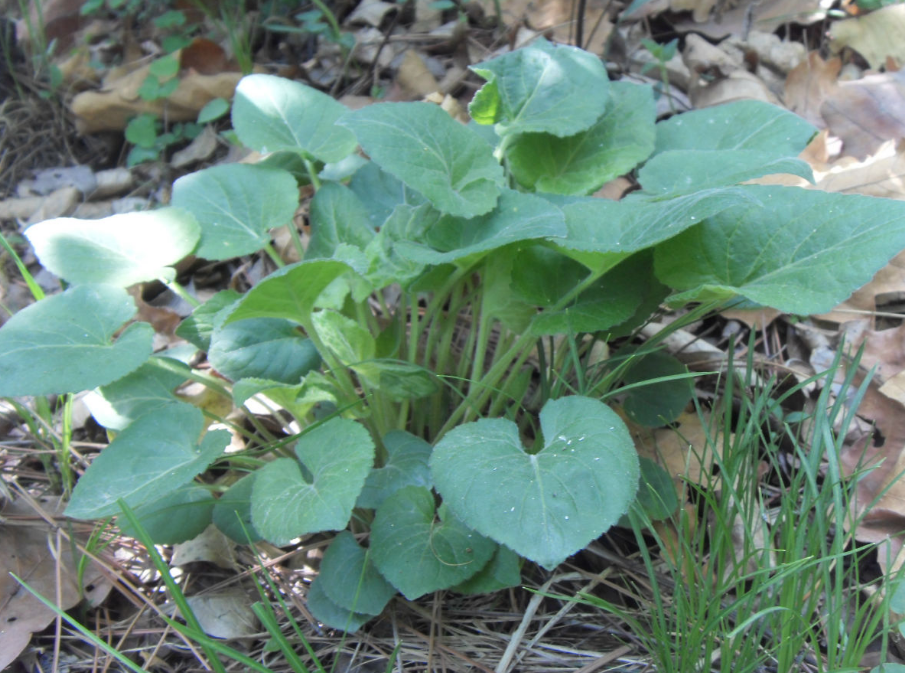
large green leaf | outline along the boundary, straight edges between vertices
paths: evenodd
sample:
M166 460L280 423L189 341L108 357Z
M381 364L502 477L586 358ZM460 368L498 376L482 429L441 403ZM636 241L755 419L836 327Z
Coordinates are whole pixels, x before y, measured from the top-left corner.
M501 419L485 419L457 427L442 438L434 450L430 463L434 483L444 500L467 525L550 570L611 527L628 508L635 496L639 472L638 459L630 434L618 416L600 401L578 396L548 401L539 415L544 444L535 454L524 451L516 423Z
M500 188L504 183L503 169L494 158L490 147L465 126L454 120L438 106L425 103L386 103L371 105L347 115L339 122L353 130L366 153L381 167L418 191L442 212L467 218L489 212L496 204Z
M354 246L362 250L374 239L375 233L369 219L369 212L359 198L348 188L337 183L326 183L316 193L310 204L311 235L305 258L310 259L332 257L338 245L342 243Z
M380 572L410 601L428 593L447 588L464 581L479 572L491 558L496 547L492 541L468 528L443 504L437 509L432 491L424 487L407 486L387 498L378 509L372 526L370 543L373 560Z
M627 173L652 153L654 144L656 110L650 87L615 81L611 86L611 97L605 113L589 129L561 139L550 133L525 133L514 138L507 151L507 155L512 173L522 185L543 191L561 194L581 195L593 192L606 182Z
M256 472L252 500L252 518L254 526L263 537L277 545L287 544L295 537L314 532L343 529L347 525L352 509L373 464L375 451L373 442L364 426L351 420L335 418L305 433L298 441L295 452L299 460L279 458Z
M351 269L346 263L335 260L312 260L299 262L279 269L249 291L226 320L226 324L242 319L267 317L276 318L284 318L296 322L307 321L318 298L325 289L337 278Z
M233 380L245 378L261 378L288 384L298 384L309 371L320 367L320 357L314 344L300 333L295 325L287 320L270 318L257 318L230 323L214 331L208 356L211 363L218 372Z
M357 172L350 181L348 187L359 199L362 204L368 209L370 225L375 229L380 228L398 205L406 203L413 206L418 205L424 202L424 198L412 190L407 188L398 178L383 170L375 162L369 162Z
M788 187L749 186L744 188L761 204L733 210L710 217L704 223L657 247L655 255L656 273L663 282L678 290L687 290L678 299L727 299L740 294L759 304L798 314L818 313L830 310L871 279L873 275L905 246L905 202L861 196L834 194Z
M157 499L181 487L206 469L223 451L230 441L230 432L220 430L208 432L198 441L205 419L199 409L184 404L160 410L153 414L142 416L124 430L100 453L77 483L65 514L73 518L86 519L103 517L119 513L118 499L123 499L131 508Z
M565 238L552 239L552 243L566 254L599 273L611 268L630 253L649 247L668 239L714 214L738 205L752 202L753 196L743 189L737 187L708 190L668 200L657 200L641 197L628 197L619 201L595 198L559 198L552 201L562 209L568 234Z
M232 123L240 140L247 146L264 153L280 151L299 151L325 162L337 162L352 153L356 147L355 139L351 132L333 123L347 111L346 107L329 96L303 84L272 75L254 74L243 78L236 88L232 109Z
M468 220L426 212L419 218L413 219L413 224L420 226L421 230L414 229L408 232L408 239L397 242L396 250L410 259L425 264L440 264L469 258L468 262L474 262L476 258L510 243L541 238L556 238L564 236L567 232L562 211L545 199L535 196L506 189L501 193L498 207L490 213Z
M666 151L656 155L639 171L638 178L645 192L657 197L672 197L718 187L733 185L764 176L781 173L793 174L813 182L813 171L807 163L798 159L786 157L776 158L772 151L750 150L745 149L704 151L688 150Z
M33 304L13 315L0 330L0 396L41 395L82 391L110 383L135 370L151 356L153 333L151 326L145 323L131 324L114 342L113 335L137 312L133 300L123 289L105 285L81 285Z
M396 592L395 588L386 581L375 568L369 552L360 546L353 535L347 531L342 531L333 541L324 554L316 581L330 600L343 609L358 613L379 615Z
M387 453L386 461L382 467L373 469L368 476L357 502L358 507L375 509L380 506L385 499L397 491L407 486L417 486L430 487L431 483L428 462L433 447L422 439L404 431L395 430L388 433L382 440Z
M190 212L201 226L201 239L195 255L210 260L222 260L252 253L262 249L270 240L269 229L290 223L299 204L298 188L295 179L287 171L246 164L233 163L211 167L182 177L173 184L172 205Z
M114 430L122 430L139 417L167 406L183 404L175 395L173 391L190 377L190 368L175 360L171 360L172 366L178 368L182 373L156 365L154 357L131 373L88 394L85 399L85 403L97 422L106 428Z
M587 268L561 252L542 245L532 245L518 250L512 259L510 289L513 299L520 299L538 307L549 308L559 303L567 293L573 290L588 274Z
M82 220L71 218L57 218L33 225L25 233L35 250L36 255L46 269L72 284L103 284L127 287L136 283L160 279L173 280L176 271L170 267L194 250L200 235L200 228L191 213L173 208L162 208L157 210L114 215L98 220Z
M746 100L684 113L673 117L657 125L655 154L669 150L752 150L768 152L773 158L796 157L807 145L817 130L811 124L800 117L782 108L761 101Z
M526 47L470 68L488 82L474 96L469 108L472 118L480 124L497 124L497 132L502 136L533 132L549 133L559 137L569 136L589 128L605 111L609 95L609 82L605 67L597 56L574 47L553 45L541 37Z

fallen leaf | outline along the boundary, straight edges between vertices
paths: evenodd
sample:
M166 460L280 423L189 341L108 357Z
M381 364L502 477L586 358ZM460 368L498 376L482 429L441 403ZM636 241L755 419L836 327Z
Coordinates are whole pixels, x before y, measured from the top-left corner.
M211 523L204 532L195 538L186 542L175 545L171 562L172 566L179 566L198 561L206 561L226 569L230 570L238 568L235 552L235 544L230 540Z
M410 100L417 100L439 90L439 85L437 80L428 68L420 54L414 49L408 49L405 53L397 71L396 81L402 88L405 95L400 101L406 97Z
M862 159L876 152L886 141L905 139L905 69L898 72L867 76L855 81L842 82L827 95L819 110L832 134L842 139L844 154ZM899 6L905 11L905 5Z
M905 63L905 40L901 39L905 31L905 5L897 4L881 8L859 17L833 22L829 27L830 48L833 53L838 53L847 47L857 51L869 64L873 70L880 70L886 63L887 57L892 57L900 64Z
M187 601L203 630L212 637L225 639L245 637L255 635L258 631L258 621L250 605L254 602L249 595L240 590L228 590L221 592L203 594L189 597Z
M744 2L730 3L717 3L721 6L735 5L724 11L712 12L701 21L688 20L677 23L675 27L679 32L697 31L711 38L721 38L731 34L743 34L750 28L769 33L784 24L797 23L807 25L825 19L826 11L822 9L820 0L764 0L756 1L748 0Z
M95 563L89 560L82 581L83 594L78 583L78 571L69 541L59 534L21 499L5 504L0 514L0 564L4 572L0 573L0 613L2 620L0 631L0 671L12 663L29 642L32 633L43 630L57 616L54 611L46 607L16 581L9 573L14 573L38 593L66 610L75 606L84 598L94 605L100 605L112 586ZM43 510L54 517L62 513L63 505L59 498L44 497L38 501Z
M789 73L786 80L784 96L786 107L819 128L826 128L826 123L820 111L823 102L837 87L837 79L843 63L837 56L824 61L817 50L810 52L804 60Z

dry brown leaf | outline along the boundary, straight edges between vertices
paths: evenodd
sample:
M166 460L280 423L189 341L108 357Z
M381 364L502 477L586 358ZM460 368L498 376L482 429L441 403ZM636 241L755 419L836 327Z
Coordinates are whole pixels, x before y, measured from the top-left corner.
M698 82L689 92L690 99L694 107L698 109L741 100L758 100L778 106L782 106L777 97L771 92L762 79L747 71L739 69L731 73L726 77L706 84Z
M414 49L407 49L398 68L396 80L409 100L417 100L439 90L439 83L430 71L421 55Z
M821 9L821 0L744 0L736 3L716 3L725 6L735 5L723 11L715 11L697 21L697 13L694 20L680 21L675 28L681 32L694 31L702 33L711 38L720 38L732 34L743 34L750 29L771 33L781 25L791 23L808 24L822 20L827 13ZM701 0L703 4L711 0Z
M824 61L817 50L808 54L807 59L803 61L789 73L786 80L784 96L786 107L819 128L826 128L826 123L820 111L822 105L827 96L836 89L838 76L843 62L837 57Z
M863 345L864 349L861 358L860 365L868 370L876 366L880 383L891 380L905 369L905 324L899 327L877 331L868 329L858 331L854 338L850 338L846 343L852 352L856 351ZM901 289L905 292L905 284Z
M258 632L258 621L251 607L255 599L240 589L228 589L224 591L208 593L190 597L187 600L201 627L209 636L226 639L253 636Z
M57 615L54 611L46 607L16 581L9 573L14 573L36 592L65 609L72 608L84 598L79 590L77 565L73 558L70 543L21 500L6 503L0 514L0 579L0 613L2 620L0 631L0 671L12 663L28 643L32 633L43 630ZM96 606L103 601L111 586L95 563L89 562L83 577L84 597ZM63 507L59 498L42 498L38 503L49 514L57 516Z
M685 412L677 419L672 428L658 429L643 428L627 420L638 454L658 462L670 475L674 480L687 480L700 485L710 482L714 455L713 448L722 446L721 434L718 428L708 428L703 425L701 417L696 413ZM709 423L710 416L705 415L704 420Z
M551 36L554 41L566 44L574 44L576 27L572 4L572 0L507 0L501 3L504 24L512 26L527 25L534 31L539 31ZM614 26L605 15L611 3L607 0L587 0L583 17L583 47L592 53L603 54L608 38ZM479 0L486 14L490 16L496 15L493 0Z
M878 151L885 141L905 139L905 70L898 72L867 76L855 81L843 82L826 97L820 111L832 135L842 138L844 154L862 159Z
M886 65L886 58L891 57L900 64L905 63L905 40L901 39L905 31L905 5L889 5L859 17L833 22L829 28L830 48L835 54L847 47L856 51L866 59L872 69L879 70Z
M102 90L84 92L75 96L70 105L80 132L88 134L108 130L123 130L131 118L142 113L149 113L167 117L172 122L195 120L202 107L215 98L231 99L242 73L235 71L217 71L217 67L229 65L221 48L207 40L196 39L190 47L178 52L182 69L179 75L179 87L168 98L148 101L142 99L137 93L150 72L150 64L128 71L120 71L118 77L107 75Z

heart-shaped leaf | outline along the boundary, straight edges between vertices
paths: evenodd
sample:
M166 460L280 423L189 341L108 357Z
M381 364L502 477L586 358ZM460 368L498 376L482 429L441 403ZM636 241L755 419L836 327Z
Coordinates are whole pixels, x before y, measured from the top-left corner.
M206 433L199 443L198 438L203 428L204 418L200 409L187 405L178 405L141 417L120 433L98 456L77 483L65 514L73 518L90 519L113 515L121 512L117 502L121 497L129 506L134 507L161 497L179 488L204 471L229 443L230 435L227 431L219 430Z
M433 494L426 487L408 486L388 497L377 511L371 532L371 555L381 574L409 599L413 600L427 593L447 588L464 581L481 570L493 555L496 545L490 540L467 528L443 503L437 511Z
M320 357L314 344L300 333L295 325L286 320L270 318L257 318L230 323L214 331L208 355L210 362L221 374L233 380L245 378L261 378L288 384L297 384L310 371L320 366Z
M502 136L536 132L549 133L558 137L569 136L589 128L604 113L609 95L609 82L605 67L597 56L577 48L553 44L540 37L528 46L470 68L487 81L474 97L468 108L472 118L480 124L497 124L497 132Z
M577 396L548 401L539 415L545 445L534 454L523 449L517 425L509 420L487 419L459 426L445 435L435 447L430 463L433 480L445 503L470 527L547 568L552 569L612 526L626 512L636 493L639 473L638 458L629 432L617 414L597 400Z
M307 597L307 606L316 619L331 628L338 629L348 633L354 633L368 621L372 619L373 615L352 612L344 609L332 602L323 590L320 583L316 581L309 585Z
M123 289L107 285L81 285L35 303L13 315L0 330L0 396L46 395L81 391L110 383L135 370L151 355L153 328L144 322L131 325L113 342L113 336L136 312L134 301Z
M163 279L172 280L176 272L171 266L193 251L199 239L200 229L193 216L188 212L173 208L163 208L157 210L114 215L98 220L82 220L71 218L57 218L33 225L25 233L42 265L49 271L72 284L88 284L95 283L125 287L141 282Z
M360 546L353 535L347 531L342 531L333 541L325 553L320 566L320 571L316 580L331 602L346 610L372 615L379 615L396 592L395 588L382 577L374 566L369 552Z
M507 547L503 546L498 546L492 558L481 571L469 579L453 588L457 592L468 595L490 593L504 589L517 586L521 583L521 561L518 555Z
M201 228L200 242L195 255L210 260L224 260L252 253L262 249L270 240L269 229L290 223L298 206L298 189L295 179L286 171L247 164L234 163L211 167L182 177L173 184L172 205L184 209L194 216Z
M688 291L678 298L725 299L741 295L759 304L802 315L829 311L863 285L899 251L905 247L905 202L854 195L835 194L789 187L747 186L743 187L763 205L736 209L708 218L705 222L660 245L654 254L657 276L672 288Z
M430 487L431 483L428 462L433 447L422 439L404 431L390 431L382 440L387 453L387 459L382 467L373 469L368 476L357 502L357 507L377 509L385 499L397 491L407 486L419 486Z
M300 83L271 75L253 74L242 78L236 88L232 111L232 122L238 136L244 145L264 153L282 151L299 151L325 162L337 162L350 154L357 148L355 138L348 130L334 124L348 109L328 95Z
M299 438L295 451L299 461L281 457L256 472L252 501L252 518L255 528L268 540L277 545L282 545L301 535L326 530L339 530L346 527L356 500L373 465L375 449L367 430L360 424L347 419L335 418L316 427Z
M588 130L563 138L547 133L527 133L516 136L506 152L512 173L522 185L551 193L581 195L593 192L606 182L627 173L650 155L654 147L655 125L655 105L650 87L615 81L611 86L611 97L605 113Z
M318 298L328 286L337 278L351 269L346 263L335 260L312 260L299 262L279 269L249 291L226 320L225 325L242 319L267 317L274 318L283 318L296 322L307 321Z
M438 106L425 103L385 103L371 105L346 115L339 123L353 130L364 150L382 168L417 190L441 212L468 218L489 212L496 204L500 188L504 183L503 169L494 158L490 147L465 126L454 120Z

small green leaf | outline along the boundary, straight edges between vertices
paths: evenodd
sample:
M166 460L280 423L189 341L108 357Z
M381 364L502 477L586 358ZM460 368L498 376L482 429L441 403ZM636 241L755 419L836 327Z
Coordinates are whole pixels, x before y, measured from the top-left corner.
M226 320L226 324L244 319L265 317L284 318L296 322L307 321L318 298L333 281L351 269L346 263L334 260L311 260L296 263L279 269L250 290Z
M123 289L105 285L81 285L35 303L13 315L0 330L0 396L48 395L82 391L113 382L138 368L151 355L153 330L149 324L141 323L130 325L114 342L113 336L136 312L134 301Z
M259 318L233 322L214 331L208 355L210 362L218 372L230 379L261 378L288 384L298 384L309 371L320 367L320 358L314 344L300 333L295 325L285 319Z
M371 553L378 570L410 601L427 593L451 587L464 581L481 570L493 555L496 545L490 540L469 529L443 503L437 511L433 495L429 489L415 486L407 486L385 499L376 513L371 532Z
M133 372L88 394L85 399L86 405L97 422L104 427L113 430L122 430L139 417L172 405L184 404L172 392L189 378L190 368L174 361L171 362L185 373L177 373L154 364L154 357Z
M305 255L305 259L328 258L333 256L339 244L343 243L364 250L375 237L375 232L369 221L369 214L363 203L348 187L335 183L326 183L316 193L310 205L311 238Z
M209 350L211 336L214 330L217 315L226 308L237 302L243 296L233 290L222 290L211 297L202 305L194 309L191 315L184 319L176 330L176 335L190 342L204 352Z
M80 220L72 218L57 218L33 225L25 233L42 265L51 272L72 284L100 283L125 287L141 282L175 278L175 270L171 267L193 251L200 237L200 228L190 213L173 208L163 208L157 210L114 215L98 220Z
M217 120L229 112L231 106L230 102L223 98L214 98L204 105L198 114L197 123L204 124Z
M326 94L300 83L271 75L254 74L243 77L236 88L232 111L232 122L240 140L247 146L264 153L280 151L299 151L325 162L337 162L355 151L356 145L355 137L347 130L333 123L348 111L345 107Z
M547 402L539 415L545 444L533 454L524 451L516 424L504 419L485 419L456 427L436 444L430 463L434 484L444 500L467 525L550 570L611 527L628 508L636 494L639 471L638 459L631 436L620 418L604 404L594 399L575 396Z
M100 453L77 483L65 514L73 518L88 519L110 516L120 511L117 501L122 498L132 508L172 493L205 470L222 452L229 443L230 433L222 430L208 432L197 442L205 421L200 409L185 404L164 409L138 419L124 430Z
M664 468L648 458L641 457L638 497L633 506L641 508L649 519L653 521L663 520L675 513L679 505L676 486L669 474Z
M659 427L675 421L681 414L693 396L693 387L687 378L653 383L627 391L624 407L626 413L633 422L648 427ZM624 384L629 385L649 381L661 377L687 374L687 368L674 357L666 353L658 351L643 355L633 364L624 377Z
M507 547L501 545L497 547L493 557L481 571L464 582L452 587L455 591L467 595L490 593L521 585L520 560L518 555Z
M261 394L290 413L297 419L302 420L316 405L326 403L337 405L344 404L341 392L333 379L326 377L317 371L311 371L302 382L294 385L283 384L270 380L254 378L241 379L233 385L233 395L235 404L239 406L255 395Z
M347 531L342 531L333 541L324 554L316 581L331 602L346 610L372 615L379 615L396 592L395 588L382 577L373 565L369 552L360 546L353 535Z
M299 461L281 457L256 472L252 501L252 518L255 527L264 538L278 545L288 544L295 537L314 532L343 529L347 524L354 505L374 461L374 445L366 429L355 421L335 418L311 430L299 438L295 451ZM309 478L302 472L302 463Z
M373 337L370 332L355 321L335 311L323 310L312 315L312 321L322 344L345 365L353 365L373 358L376 351L376 345Z
M611 97L606 112L589 129L561 139L549 133L526 133L515 137L507 152L510 167L515 178L526 187L559 194L581 195L593 192L606 182L627 173L650 155L654 148L655 122L655 105L650 87L620 82L611 84Z
M154 500L134 508L134 513L142 527L156 544L178 544L199 536L211 522L212 512L215 502L209 490L198 486L185 486ZM136 537L136 531L124 517L116 517L122 535L129 537Z
M672 197L712 188L733 185L764 176L782 173L796 175L813 182L813 171L807 163L799 159L783 157L776 159L771 151L747 150L714 150L710 151L678 150L659 153L649 161L638 173L638 178L646 193L659 197Z
M251 515L252 492L255 474L253 473L242 478L227 489L215 503L212 512L212 520L219 530L232 540L241 544L255 543L263 538L253 526Z
M175 76L179 71L181 65L177 54L168 54L152 62L149 66L149 72L155 76L162 80Z
M729 299L737 294L757 303L791 313L806 315L830 310L863 285L899 251L905 248L905 206L902 202L863 196L835 194L789 187L748 186L743 188L763 205L734 209L709 218L705 222L658 246L655 253L656 273L661 280L675 289L689 291L678 297L684 300L695 298Z
M469 107L472 118L480 124L497 124L497 132L502 136L534 132L550 133L558 137L566 137L587 129L604 113L609 95L609 82L605 67L597 56L574 47L554 45L541 37L528 46L470 68L488 82L478 91Z
M328 627L340 630L352 634L373 617L372 615L351 612L342 608L331 601L323 591L319 582L315 580L309 587L307 598L307 605L313 616Z
M143 149L149 150L155 147L157 139L157 132L159 120L156 115L146 113L138 116L130 120L127 125L125 131L125 137L127 141Z
M339 123L353 130L366 153L382 168L417 190L441 212L468 218L487 213L496 205L500 188L504 183L503 169L494 158L490 147L466 127L454 120L438 106L426 103L385 103L371 105L346 115Z
M751 150L769 152L773 158L796 157L806 146L817 130L811 124L800 117L782 108L760 101L746 100L684 113L673 117L657 125L655 154L670 150Z
M435 375L430 370L416 364L399 360L385 359L374 359L353 369L366 376L373 386L396 401L424 398L434 394L440 389L440 385Z
M269 229L291 223L299 202L298 189L295 179L285 171L246 164L235 163L210 167L179 178L173 185L172 205L193 214L201 229L201 238L195 255L210 260L223 260L253 253L263 248L270 240Z
M430 213L420 206L421 215L412 221L422 229L408 230L406 239L398 242L395 248L405 257L424 264L440 264L468 258L468 263L472 263L489 252L510 243L542 238L557 238L565 236L566 230L562 211L544 198L505 189L501 193L498 207L487 214L467 220Z
M385 499L397 491L407 486L417 486L430 487L431 483L428 462L433 447L422 439L404 431L395 430L384 436L383 443L387 453L387 459L382 467L372 469L366 480L365 485L358 499L356 507L375 509L379 507Z

